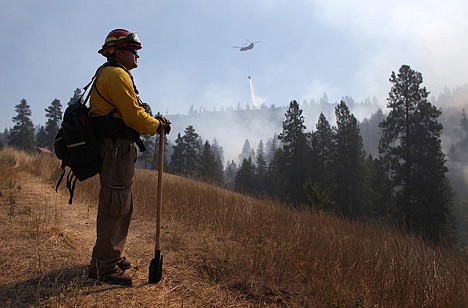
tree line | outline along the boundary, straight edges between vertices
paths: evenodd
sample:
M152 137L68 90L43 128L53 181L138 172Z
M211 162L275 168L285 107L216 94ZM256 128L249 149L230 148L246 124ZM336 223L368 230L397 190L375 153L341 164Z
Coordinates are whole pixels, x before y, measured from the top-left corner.
M454 239L453 210L454 193L447 177L446 158L441 146L442 124L438 121L441 111L428 101L429 92L422 85L423 79L421 73L414 71L407 65L403 65L397 73L392 72L390 79L392 86L389 94L387 107L389 111L379 124L380 136L378 143L378 154L374 157L365 152L358 122L343 100L335 108L336 125L332 126L322 112L313 131L307 132L301 108L296 101L290 102L281 131L276 138L279 143L270 142L266 153L261 141L256 152L252 150L247 139L240 156L241 162L238 169L234 161L228 162L225 171L225 183L233 185L234 190L256 196L266 196L279 199L295 207L304 207L333 212L346 218L356 220L377 219L384 220L435 243L445 243ZM186 176L198 177L202 174L196 166L200 166L200 144L192 126L188 126L184 136L178 136L169 168L174 173Z
M251 195L280 199L294 207L303 207L332 212L347 218L360 220L379 219L387 221L435 243L451 241L453 235L452 212L454 194L447 178L446 158L441 147L442 124L437 120L442 112L428 101L429 92L422 85L422 74L403 64L397 73L392 72L390 79L392 86L389 94L387 107L389 111L387 117L380 112L381 119L379 126L381 131L377 155L373 156L365 152L358 121L343 100L335 108L336 125L331 125L324 114L320 114L314 130L306 131L305 119L299 104L295 101L290 102L282 127L282 131L272 137L265 146L261 140L255 153L247 139L240 156L239 166L232 160L223 168L223 148L215 141L203 141L190 124L183 135L179 133L173 143L167 146L166 170L174 174L195 178ZM62 115L60 101L56 99L45 109L47 120L45 127L41 126L35 137L29 106L24 98L15 108L18 115L12 119L16 125L2 135L8 135L7 144L31 152L35 145L53 148L53 140L59 128ZM158 136L153 137L145 136L148 151L139 156L140 167L156 169ZM80 94L78 88L73 98Z

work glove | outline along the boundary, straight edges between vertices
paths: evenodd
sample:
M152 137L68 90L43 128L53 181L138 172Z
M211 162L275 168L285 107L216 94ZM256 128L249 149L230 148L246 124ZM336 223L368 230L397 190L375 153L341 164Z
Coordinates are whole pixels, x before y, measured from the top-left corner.
M155 117L159 122L160 123L157 129L157 133L159 133L161 129L164 129L165 134L169 134L171 129L171 122L167 119L164 117L158 115L158 116Z

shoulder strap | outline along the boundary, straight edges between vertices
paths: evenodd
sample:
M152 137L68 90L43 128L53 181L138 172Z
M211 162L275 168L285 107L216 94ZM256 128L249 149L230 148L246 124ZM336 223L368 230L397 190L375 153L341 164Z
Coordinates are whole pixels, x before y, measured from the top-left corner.
M84 89L86 90L91 84L94 81L92 88L94 88L100 97L109 104L115 108L108 114L108 116L112 116L117 110L117 109L114 104L113 104L101 94L97 87L96 82L98 75L102 68L109 66L118 67L122 68L126 73L130 76L134 90L137 95L137 97L139 93L137 89L132 75L129 70L128 70L121 64L117 62L107 62L100 66L93 77L91 81ZM91 90L88 94L84 103L85 105L90 95Z
M90 86L91 84L95 85L97 78L101 70L105 67L109 65L108 62L106 62L97 69L90 82L84 87L83 86L84 91L80 99L81 102L81 99L84 95ZM92 91L89 91L83 103L85 106L89 99L91 92ZM103 96L99 94L101 97ZM107 99L106 101L108 102Z
M119 67L123 69L130 77L131 78L133 87L136 94L138 95L139 93L138 89L136 87L133 76L130 71L126 69L123 65L117 62L106 62L105 66L110 66Z
M105 67L110 66L119 67L121 68L130 76L135 93L138 95L139 93L138 89L137 89L132 75L129 70L128 70L121 64L117 62L106 62L97 69L91 80L87 85L83 87L84 92L80 95L79 101L81 102L83 97L91 85L93 85L93 89L94 87L101 98L102 98L111 105L115 107L115 106L100 93L95 85L98 76L101 70ZM83 104L87 103L89 99L91 91L89 91L84 101L83 100Z

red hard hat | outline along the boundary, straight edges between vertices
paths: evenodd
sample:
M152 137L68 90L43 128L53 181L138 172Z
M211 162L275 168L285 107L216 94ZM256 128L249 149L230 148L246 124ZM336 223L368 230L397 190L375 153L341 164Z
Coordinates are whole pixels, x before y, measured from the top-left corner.
M136 32L130 32L124 29L114 29L108 34L102 47L98 52L104 56L113 53L115 49L123 47L129 46L135 49L141 49L141 43L138 37Z

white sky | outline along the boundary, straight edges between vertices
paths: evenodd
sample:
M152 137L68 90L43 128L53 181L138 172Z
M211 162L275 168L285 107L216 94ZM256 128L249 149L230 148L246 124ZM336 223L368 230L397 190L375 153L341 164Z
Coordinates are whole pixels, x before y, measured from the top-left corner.
M1 0L0 24L2 31L0 54L2 73L0 77L0 100L3 111L0 116L0 129L13 126L14 107L24 98L31 106L34 124L45 124L44 110L57 97L65 107L76 88L86 85L96 69L105 59L97 53L109 31L117 27L138 32L143 44L139 68L133 71L142 99L152 106L153 111L186 114L192 104L196 110L202 107L211 110L231 105L236 108L238 101L244 107L250 96L248 76L252 76L256 96L268 105L287 106L290 100L319 99L325 91L332 103L344 96L352 96L357 102L376 95L381 105L385 105L390 87L388 80L392 71L397 71L403 63L422 73L426 87L436 98L445 86L454 89L468 82L468 61L464 60L468 52L468 2L460 0L405 0L383 1L351 0L168 0L102 1ZM249 52L241 52L230 46L244 44L246 39L262 42Z

